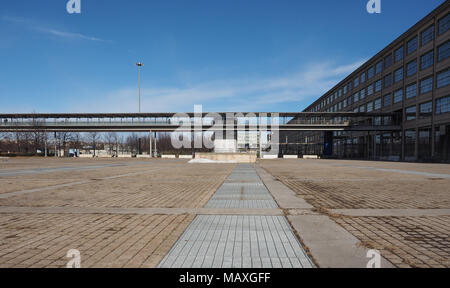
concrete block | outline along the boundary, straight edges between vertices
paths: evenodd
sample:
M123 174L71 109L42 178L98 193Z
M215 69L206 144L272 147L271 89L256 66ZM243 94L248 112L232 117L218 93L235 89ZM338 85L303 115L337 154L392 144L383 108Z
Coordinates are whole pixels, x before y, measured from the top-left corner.
M161 155L161 158L166 159L175 159L176 157L176 155Z
M132 155L130 154L120 154L116 157L121 158L132 158Z
M80 153L79 158L93 158L93 155L89 154L81 154Z
M296 155L284 155L283 158L286 159L298 159L298 156Z
M303 159L319 159L318 155L303 155Z
M263 154L262 159L278 159L278 155L268 154L270 155L264 155Z
M150 158L150 155L136 155L136 158Z
M179 159L191 159L194 157L191 155L179 155Z

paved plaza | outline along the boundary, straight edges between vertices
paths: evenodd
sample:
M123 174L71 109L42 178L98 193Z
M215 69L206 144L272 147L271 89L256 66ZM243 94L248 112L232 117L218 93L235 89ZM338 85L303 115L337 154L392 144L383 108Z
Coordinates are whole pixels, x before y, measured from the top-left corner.
M82 267L337 267L364 267L368 260L366 254L369 249L378 249L382 256L382 267L450 267L450 165L326 160L262 160L255 164L190 164L184 160L11 158L0 162L0 267L65 267L69 260L66 256L68 249L80 250Z

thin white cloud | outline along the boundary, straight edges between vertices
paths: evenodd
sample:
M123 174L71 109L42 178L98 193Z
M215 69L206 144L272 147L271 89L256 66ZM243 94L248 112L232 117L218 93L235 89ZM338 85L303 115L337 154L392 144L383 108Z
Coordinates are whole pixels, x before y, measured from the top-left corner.
M46 27L32 20L20 17L3 16L0 18L4 21L17 24L22 25L29 29L42 33L66 39L94 41L101 42L109 42L109 41L99 38L79 33L75 33L56 29L52 28Z
M346 65L334 65L330 63L319 63L307 66L296 73L282 77L239 79L213 81L181 88L163 87L142 90L142 112L173 112L192 111L194 104L202 104L205 110L212 111L270 111L276 105L282 105L291 104L291 111L298 111L307 104L311 103L364 63L364 61L359 61ZM86 112L136 112L138 106L137 87L120 89L107 93L102 97L96 96L89 106L78 106L75 102L72 107L78 112L90 109Z
M39 27L38 27L34 29L36 30L45 33L64 38L70 39L74 39L87 40L94 41L105 42L105 40L98 38L85 35L78 33L73 33L51 29Z

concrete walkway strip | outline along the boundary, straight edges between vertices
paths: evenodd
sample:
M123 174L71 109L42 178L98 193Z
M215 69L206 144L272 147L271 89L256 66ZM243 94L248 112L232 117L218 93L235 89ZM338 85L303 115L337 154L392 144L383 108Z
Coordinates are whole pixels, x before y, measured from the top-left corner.
M329 210L330 214L334 214L346 216L359 217L409 217L432 216L450 216L450 209L332 209Z
M260 167L257 167L256 169L263 182L267 188L273 196L280 207L284 209L313 209L313 206L307 203L304 199L297 197L296 193L291 190L281 182L277 180L270 174Z
M265 215L278 216L283 215L283 211L280 209L250 209L228 208L119 208L97 207L16 207L7 206L3 207L0 207L0 213L5 214L32 214L30 213L37 214L125 214L148 215L183 215L187 214L194 215Z
M165 268L284 268L309 268L314 267L312 260L308 257L284 216L276 216L268 214L262 215L245 215L198 215L158 266ZM243 207L277 207L267 188L263 185L253 166L249 164L239 164L207 204L206 207L233 209L239 209Z

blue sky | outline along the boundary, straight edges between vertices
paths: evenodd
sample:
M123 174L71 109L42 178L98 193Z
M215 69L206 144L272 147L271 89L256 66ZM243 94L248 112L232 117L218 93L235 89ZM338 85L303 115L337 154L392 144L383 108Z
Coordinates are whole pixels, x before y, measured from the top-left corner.
M138 112L136 60L145 63L142 73L142 112L170 112L193 111L193 104L202 104L204 111L300 111L443 2L445 0L382 0L382 14L367 14L366 7L367 0L324 0L320 1L284 0L163 0L159 1L139 0L81 0L82 13L77 15L66 13L66 0L3 0L0 6L0 113L31 112Z

